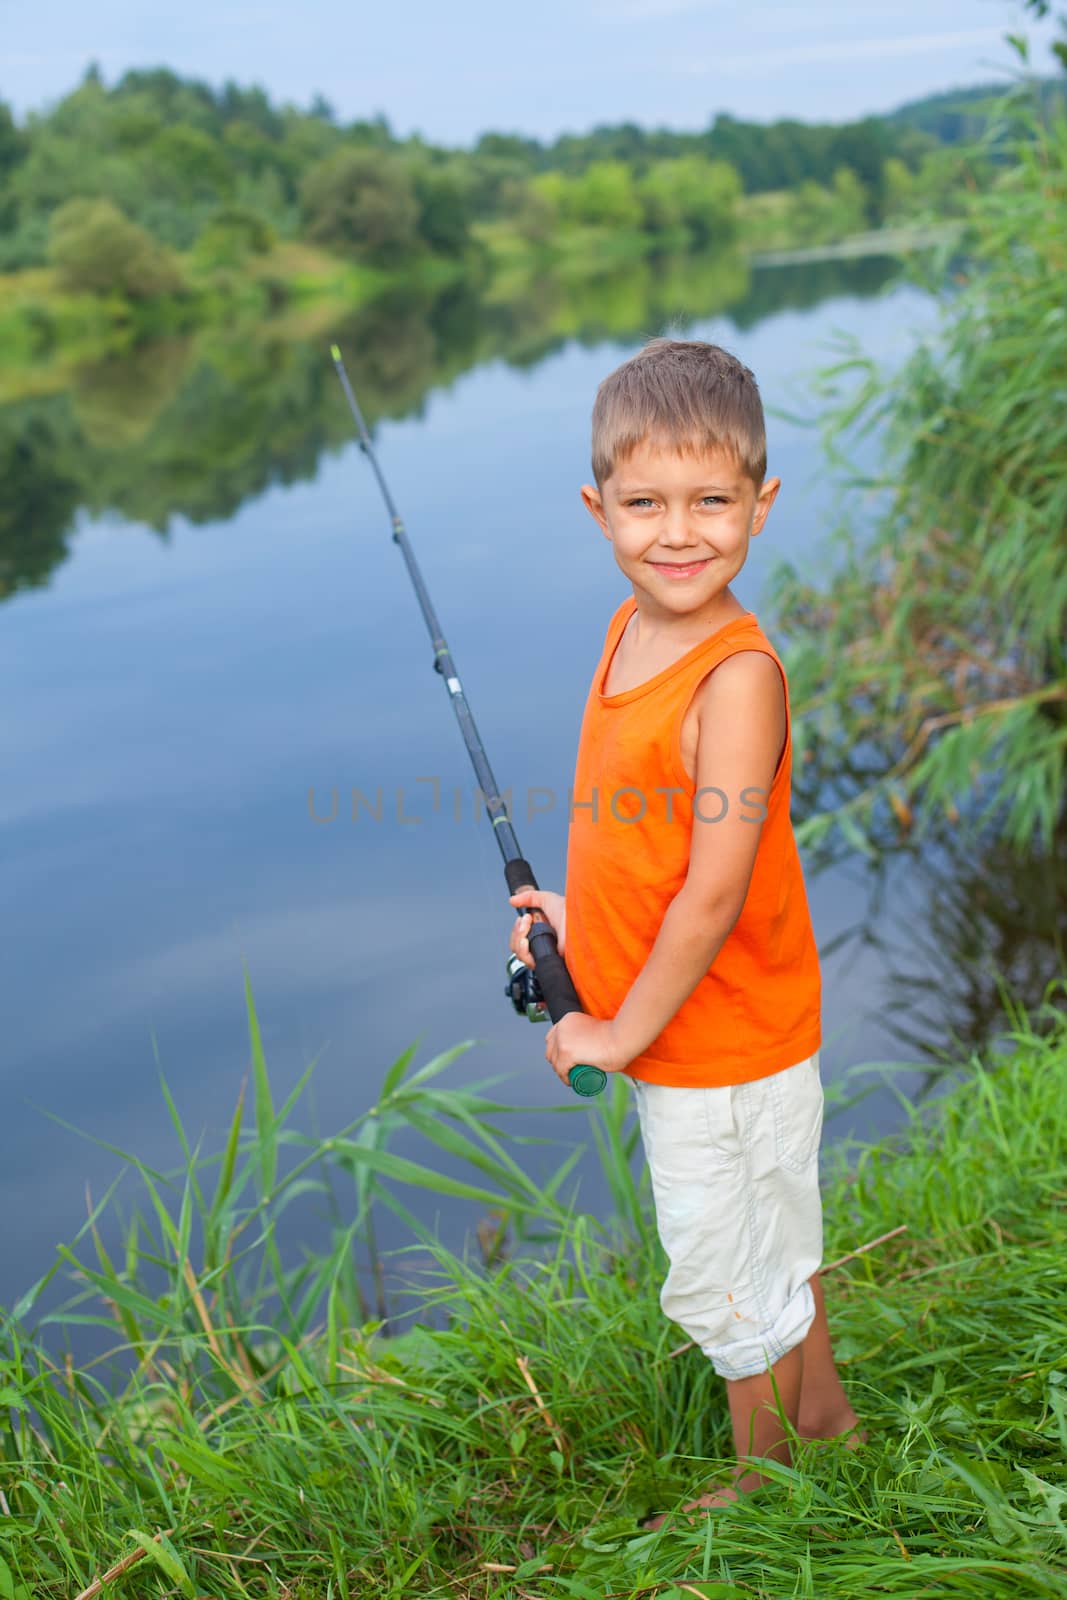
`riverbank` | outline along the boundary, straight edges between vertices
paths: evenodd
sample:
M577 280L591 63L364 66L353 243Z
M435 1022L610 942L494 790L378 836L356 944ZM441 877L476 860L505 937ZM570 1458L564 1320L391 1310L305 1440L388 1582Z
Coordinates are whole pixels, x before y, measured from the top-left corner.
M888 227L856 234L831 242L800 247L756 251L750 257L751 265L756 268L812 264L830 261L856 260L879 256L901 256L948 244L963 233L962 223L956 221L926 226Z
M723 300L742 293L750 267L909 254L943 241L945 229L893 227L793 249L761 249L761 239L777 242L781 232L742 235L711 253L670 249L676 238L595 228L569 229L550 247L532 248L510 230L488 226L478 230L480 255L468 262L425 255L401 273L345 260L318 247L284 240L233 268L205 270L190 257L182 259L185 291L137 302L118 294L72 293L61 288L57 272L45 267L0 275L0 340L5 352L0 403L58 391L81 367L140 347L151 340L187 336L208 329L269 328L273 336L331 325L389 295L414 295L472 283L489 305L506 304L550 278L570 289L630 270L646 276L651 265L676 277L700 273L720 285Z
M105 1361L77 1366L46 1355L17 1322L6 1325L3 1358L5 1484L0 1536L0 1594L15 1600L97 1595L104 1576L124 1598L170 1592L193 1596L569 1596L848 1597L863 1593L1067 1597L1067 1377L1063 1369L1062 1286L1067 1265L1067 1016L1062 983L1040 1017L1016 1019L1009 1052L961 1063L959 1081L902 1134L865 1148L827 1152L825 1280L833 1335L845 1382L871 1436L862 1450L802 1445L769 1487L692 1532L642 1533L638 1519L688 1496L719 1467L730 1437L721 1384L657 1308L661 1268L643 1187L633 1185L626 1089L592 1114L618 1217L607 1230L524 1178L520 1156L488 1131L492 1104L471 1090L446 1090L447 1058L415 1072L409 1053L390 1070L375 1110L344 1135L298 1150L271 1098L254 1011L250 1015L258 1134L242 1138L239 1113L218 1157L197 1157L173 1186L142 1170L151 1197L119 1264L83 1229L81 1317L98 1316L127 1367L118 1389ZM478 1230L482 1254L463 1261L423 1238L420 1325L391 1340L358 1309L349 1264L373 1191L413 1184L470 1197L494 1217ZM331 1255L286 1274L271 1260L273 1219L319 1162L354 1179ZM403 1124L468 1164L462 1180L389 1153L387 1136ZM552 1235L552 1245L504 1244L504 1223ZM259 1275L234 1294L258 1238Z

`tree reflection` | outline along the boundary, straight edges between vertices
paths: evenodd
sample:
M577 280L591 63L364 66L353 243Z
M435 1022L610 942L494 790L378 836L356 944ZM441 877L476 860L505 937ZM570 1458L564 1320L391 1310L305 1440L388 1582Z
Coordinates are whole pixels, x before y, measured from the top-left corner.
M314 479L324 451L349 446L351 424L326 354L327 336L358 353L361 402L370 421L420 415L430 394L485 361L500 360L531 368L567 343L631 342L662 328L727 311L743 327L787 304L814 304L829 295L878 293L893 267L890 263L838 262L751 273L743 257L722 255L637 260L593 275L544 274L506 288L456 280L441 288L388 293L354 312L338 314L322 338L294 337L284 323L206 329L191 338L159 340L80 368L67 393L0 406L0 456L7 494L0 515L0 598L45 583L64 559L76 512L113 513L164 534L176 516L198 523L224 520L272 485Z
M9 597L17 588L45 585L53 572L68 555L67 538L82 500L82 482L71 461L73 438L77 432L66 400L32 401L21 407L0 408L0 476L5 488L0 500L0 600Z
M871 1018L918 1059L932 1063L918 1094L926 1095L947 1069L956 1068L976 1051L985 1051L1006 1027L1005 995L1029 1014L1033 1030L1040 1033L1051 1022L1050 985L1067 977L1061 906L1067 901L1067 819L1060 819L1049 851L1037 842L1025 852L1009 842L994 822L978 837L948 824L921 842L908 839L894 851L886 850L866 871L861 891L867 901L857 922L820 951L824 961L838 949L874 949L884 969L884 1002Z

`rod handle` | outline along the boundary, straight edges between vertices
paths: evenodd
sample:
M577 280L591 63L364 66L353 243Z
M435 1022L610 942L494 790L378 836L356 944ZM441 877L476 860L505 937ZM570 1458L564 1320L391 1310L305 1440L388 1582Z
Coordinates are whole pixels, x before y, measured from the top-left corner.
M582 1011L582 1006L564 961L558 951L556 933L541 914L530 908L534 919L528 936L537 979L548 1011L554 1024L567 1014ZM584 1098L591 1098L602 1093L608 1077L600 1068L587 1064L576 1064L568 1073L568 1082L575 1093ZM538 888L537 882L529 863L517 858L506 863L505 872L510 893L514 894L525 888Z

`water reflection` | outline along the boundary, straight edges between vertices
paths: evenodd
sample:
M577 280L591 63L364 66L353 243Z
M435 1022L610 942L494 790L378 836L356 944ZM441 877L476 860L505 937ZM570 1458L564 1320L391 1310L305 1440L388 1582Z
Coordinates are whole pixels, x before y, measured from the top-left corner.
M1036 1032L1052 1025L1048 1003L1050 983L1067 974L1061 907L1067 902L1067 819L1060 818L1051 849L1018 850L989 826L977 842L947 825L921 847L907 846L905 870L896 869L892 919L882 917L891 857L885 853L867 876L868 903L865 917L850 936L875 950L885 970L885 989L876 1013L888 1036L921 1059L941 1060L948 1069L987 1049L1006 1026L1005 992L1027 1013ZM919 1093L928 1092L940 1075L933 1068L924 1078Z
M611 272L571 279L550 274L482 292L471 284L386 294L354 314L338 309L320 338L291 338L284 322L231 330L211 328L187 338L160 340L82 367L66 392L0 407L0 459L6 491L0 514L0 598L43 583L66 558L77 511L113 513L163 533L177 516L198 524L225 519L272 485L314 478L324 451L350 443L350 422L324 349L332 336L357 358L361 400L369 420L420 416L429 393L484 362L500 359L515 367L533 367L571 340L588 345L611 339L625 344L672 324L727 311L737 327L748 327L783 307L809 307L834 294L876 295L900 267L883 258L752 272L743 257L641 259Z

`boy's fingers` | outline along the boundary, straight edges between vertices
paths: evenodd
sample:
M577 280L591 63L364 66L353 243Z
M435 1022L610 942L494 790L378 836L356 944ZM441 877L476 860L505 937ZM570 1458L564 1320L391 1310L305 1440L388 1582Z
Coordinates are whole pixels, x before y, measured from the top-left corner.
M519 913L509 942L512 950L528 967L533 967L533 961L529 952L528 933L531 920L528 913Z

